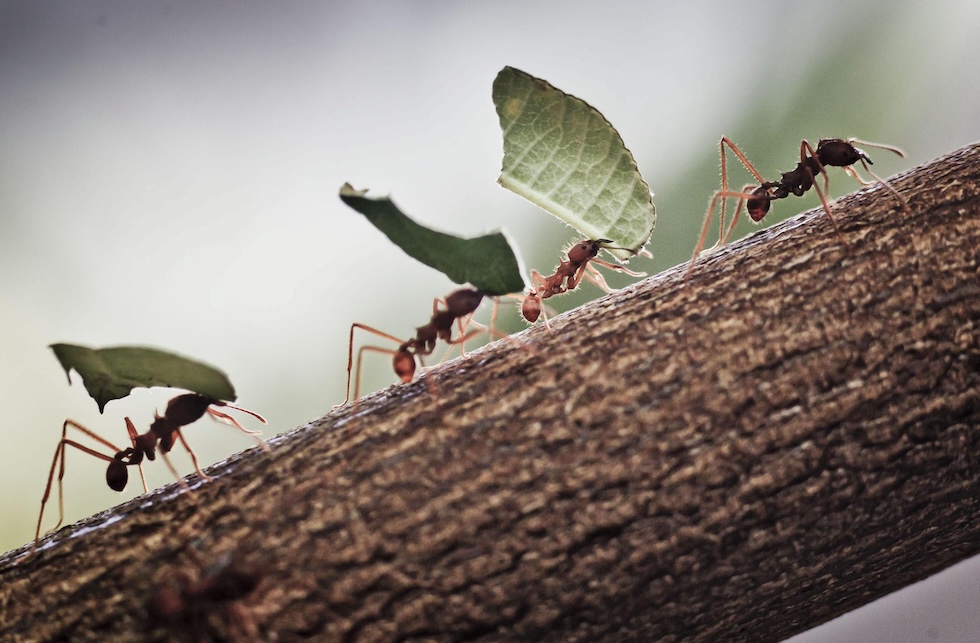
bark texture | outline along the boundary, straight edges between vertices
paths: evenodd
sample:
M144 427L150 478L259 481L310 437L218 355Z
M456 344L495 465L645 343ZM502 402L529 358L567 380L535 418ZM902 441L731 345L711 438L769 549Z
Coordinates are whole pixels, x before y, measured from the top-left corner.
M3 640L248 639L378 641L413 640L778 640L823 622L980 552L980 146L971 146L891 180L911 205L911 216L880 186L862 190L833 204L846 249L819 209L763 231L700 260L687 286L682 265L552 320L552 334L540 326L429 371L413 384L395 386L272 440L269 454L253 449L208 470L215 480L187 493L169 486L53 534L28 558L24 549L0 560L0 602Z

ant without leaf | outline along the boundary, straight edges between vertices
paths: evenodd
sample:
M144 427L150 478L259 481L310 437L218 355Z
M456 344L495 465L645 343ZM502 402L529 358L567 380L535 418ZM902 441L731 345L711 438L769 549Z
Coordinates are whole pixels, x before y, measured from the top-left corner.
M532 289L522 298L521 309L522 316L530 323L537 321L543 310L542 300L567 292L576 288L584 277L607 293L613 292L602 275L592 264L596 264L635 277L642 277L646 274L631 271L622 266L616 265L597 258L600 249L619 249L606 245L613 242L607 239L583 240L572 245L567 252L567 258L561 261L553 274L545 277L532 269ZM550 329L546 315L545 324Z
M361 323L352 324L350 334L347 389L347 397L341 407L351 401L351 386L352 372L355 381L354 400L359 399L361 361L364 350L391 355L394 370L404 383L412 382L416 369L416 357L421 358L432 353L440 339L451 345L461 345L467 340L485 330L492 333L492 330L484 328L467 333L465 329L471 321L471 317L486 295L483 291L471 288L465 288L454 291L443 300L437 298L433 302L433 313L429 323L416 329L416 336L404 342L398 338ZM363 346L359 349L356 370L353 362L354 330L358 328L399 344L397 349L393 350L371 345ZM453 323L459 324L459 336L452 338ZM445 309L439 307L440 303L444 305Z
M793 171L782 173L779 181L766 181L731 140L723 136L720 143L722 186L712 197L705 215L702 230L687 273L689 278L695 262L704 245L711 219L717 202L721 201L719 220L719 239L715 246L724 245L729 239L737 222L743 203L752 220L756 223L766 216L773 200L785 198L790 195L801 196L812 187L816 190L823 208L842 243L847 245L833 216L826 197L829 187L829 179L825 167L830 166L840 167L864 186L874 182L864 180L852 166L860 162L866 172L898 199L903 210L909 214L907 201L889 183L872 172L868 166L873 162L863 151L854 146L855 143L886 150L904 158L904 152L898 148L854 139L820 139L815 150L808 141L802 140L800 148L800 161ZM741 191L729 191L728 186L726 146L734 153L742 164L759 182L758 187L748 183ZM738 198L739 202L727 231L725 225L725 203L727 198ZM816 182L818 174L823 176L823 191Z
M266 420L257 413L194 393L187 393L169 400L164 416L157 415L146 434L139 434L128 416L125 420L132 446L121 450L91 430L68 418L63 424L62 437L55 452L41 504L35 539L35 547L39 539L44 509L50 495L55 469L58 464L59 521L55 529L63 523L64 511L62 482L65 471L65 454L67 446L71 446L83 452L108 462L106 481L109 487L116 491L123 491L128 481L128 466L138 466L144 491L148 490L142 468L143 459L154 460L158 446L163 460L182 486L187 487L166 455L178 439L190 455L197 473L205 480L211 479L200 469L196 456L183 437L181 428L198 420L206 413L218 420L224 422L253 437L259 432L246 429L233 417L212 407L217 406L247 413L265 424ZM76 429L116 453L112 457L66 437L69 426ZM265 450L269 449L262 440L254 437Z

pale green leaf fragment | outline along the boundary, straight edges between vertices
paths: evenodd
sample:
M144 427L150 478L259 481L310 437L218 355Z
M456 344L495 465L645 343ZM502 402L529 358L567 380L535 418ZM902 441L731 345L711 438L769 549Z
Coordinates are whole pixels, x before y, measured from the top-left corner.
M649 187L640 174L634 159L617 132L601 113L587 103L554 87L547 82L510 67L504 67L493 83L493 98L504 138L504 156L500 184L569 224L590 240L610 239L611 245L626 249L611 252L623 262L639 252L648 241L655 224L656 216Z

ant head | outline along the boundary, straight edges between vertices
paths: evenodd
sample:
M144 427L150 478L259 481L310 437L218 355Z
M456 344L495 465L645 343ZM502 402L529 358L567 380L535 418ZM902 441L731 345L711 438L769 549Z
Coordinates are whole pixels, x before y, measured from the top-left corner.
M123 491L127 484L128 480L128 474L127 465L120 459L126 452L121 452L116 454L115 458L109 463L106 473L106 481L108 486L113 490L119 492Z
M605 239L597 240L584 240L574 244L567 252L568 260L575 264L581 264L597 256L598 253L602 246L601 244L610 243L612 241Z
M447 296L445 300L448 312L456 319L473 313L480 304L485 295L482 291L471 288L466 288L457 290Z
M873 164L870 158L861 150L849 142L841 139L821 139L818 143L816 151L818 159L822 165L826 165L838 167L848 167L860 161L864 161L869 164Z
M202 395L191 393L177 396L169 401L164 417L173 425L179 427L187 425L201 418L207 410L209 406L217 402L217 401Z
M525 296L521 305L521 315L530 323L534 323L540 317L541 311L541 302L536 296Z
M415 357L407 348L403 346L396 351L393 358L393 368L396 374L401 378L403 382L408 383L413 380L416 367Z

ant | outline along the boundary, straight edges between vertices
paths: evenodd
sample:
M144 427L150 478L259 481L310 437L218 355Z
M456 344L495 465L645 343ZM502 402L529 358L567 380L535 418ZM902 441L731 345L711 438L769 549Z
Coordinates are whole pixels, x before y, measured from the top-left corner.
M219 640L218 625L223 625L229 640L258 640L258 628L247 611L237 602L248 597L259 585L266 571L263 566L245 561L236 553L223 555L206 568L200 557L187 550L193 566L167 569L159 578L155 588L145 603L150 629L165 628L173 635L183 635L188 640Z
M106 481L109 487L116 491L123 491L128 481L128 466L138 466L144 492L148 491L142 465L144 458L153 462L158 446L162 458L182 487L187 487L167 456L178 439L190 455L196 470L203 480L211 480L201 469L196 456L184 439L181 428L198 420L206 413L254 437L263 449L268 450L268 446L256 436L259 432L246 429L233 417L212 407L222 407L247 413L266 425L266 420L258 414L196 393L181 394L170 400L163 416L156 415L155 419L146 433L139 435L133 423L127 416L125 421L132 446L121 450L91 430L70 419L66 419L63 425L62 436L54 455L42 501L35 537L35 547L39 541L44 509L49 498L56 465L60 462L58 469L58 485L60 517L55 529L59 528L64 518L63 485L66 447L71 446L83 452L108 462ZM115 452L113 457L79 443L66 437L69 426L76 429L92 439Z
M422 364L422 357L432 353L440 339L451 345L460 345L485 329L492 334L492 330L484 328L469 332L465 330L478 306L487 295L484 291L472 288L464 288L452 292L443 300L437 298L433 300L433 313L429 323L416 329L416 336L404 342L397 337L360 323L353 323L350 332L347 389L347 397L341 407L351 401L351 386L352 372L355 380L354 399L359 400L361 360L365 350L391 355L394 370L403 382L407 383L413 380L416 369L416 356ZM392 350L370 345L361 347L358 352L356 370L353 362L354 330L358 328L399 344L397 350ZM459 324L459 336L452 338L453 323ZM444 304L444 309L438 306Z
M815 189L820 199L823 209L845 247L847 244L832 214L826 196L829 190L829 177L825 168L829 166L840 167L864 186L874 182L864 180L853 167L859 161L866 172L898 199L905 214L910 213L907 201L889 183L872 172L868 166L874 162L855 143L890 151L904 158L904 152L897 147L867 142L852 138L846 140L834 138L819 140L815 150L805 138L800 144L800 161L792 171L782 173L779 181L766 181L731 140L722 136L720 147L722 182L721 189L714 193L705 214L702 230L687 273L688 279L697 257L703 248L716 202L721 201L719 219L719 239L715 247L727 244L737 222L743 203L750 218L755 222L761 221L769 211L772 201L793 195L801 196L811 188ZM728 186L726 146L732 151L743 165L759 182L758 187L748 183L741 191L729 191ZM739 202L731 222L725 231L725 204L727 198L738 198ZM816 182L817 175L823 175L823 191Z
M559 295L576 288L584 277L607 293L613 292L602 275L592 264L596 264L635 277L644 277L645 273L634 272L622 266L616 265L597 258L598 252L602 249L614 250L619 248L608 246L612 242L607 239L587 240L576 242L567 250L566 259L561 260L554 273L546 277L533 270L531 271L532 287L527 295L522 298L521 315L530 323L534 323L540 317L543 308L542 301L553 296ZM545 324L550 329L546 315Z

